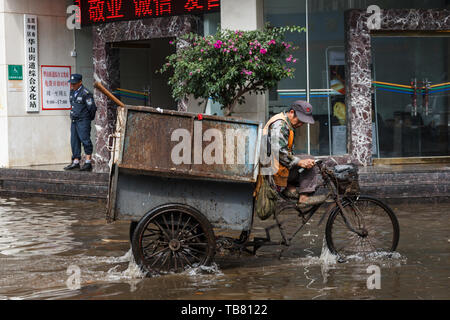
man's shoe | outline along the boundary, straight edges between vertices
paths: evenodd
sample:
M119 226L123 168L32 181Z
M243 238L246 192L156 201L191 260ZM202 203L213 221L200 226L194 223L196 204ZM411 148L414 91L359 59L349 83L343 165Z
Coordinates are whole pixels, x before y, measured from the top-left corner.
M325 195L318 195L316 196L311 196L304 202L300 202L296 205L298 209L304 209L309 207L312 206L324 203L327 199L327 196Z
M64 170L78 170L80 169L80 165L79 163L75 164L76 163L71 163L71 164L65 167L64 166Z
M92 164L90 163L85 163L80 170L81 171L92 171Z

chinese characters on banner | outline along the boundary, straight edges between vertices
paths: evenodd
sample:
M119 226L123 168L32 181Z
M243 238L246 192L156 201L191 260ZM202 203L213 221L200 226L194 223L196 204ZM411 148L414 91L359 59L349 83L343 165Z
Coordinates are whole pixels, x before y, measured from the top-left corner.
M193 14L216 12L220 10L220 0L77 0L81 7L81 14L83 18L83 24L87 25L91 23L99 23L126 20L130 20L142 18L166 16L174 15Z
M133 0L134 4L134 13L135 17L156 16L160 16L165 14L170 15L172 14L172 0Z
M185 9L189 12L195 9L203 9L205 6L207 10L210 10L214 8L218 8L220 5L220 1L218 0L208 0L204 1L198 0L185 0ZM204 5L200 4L203 3Z
M38 62L38 43L37 16L33 15L24 15L24 31L25 47L25 67L26 89L26 112L39 112L39 107Z
M70 110L71 108L69 98L70 90L69 81L71 73L71 66L43 66L41 68L42 106L42 110Z

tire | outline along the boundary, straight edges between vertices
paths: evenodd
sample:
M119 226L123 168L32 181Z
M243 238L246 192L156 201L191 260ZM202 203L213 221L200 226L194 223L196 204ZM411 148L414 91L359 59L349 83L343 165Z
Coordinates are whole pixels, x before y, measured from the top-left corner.
M131 244L133 240L133 236L134 232L135 231L138 224L138 222L132 221L130 223L129 232L130 242Z
M144 272L155 273L180 272L187 267L193 267L210 264L213 260L215 252L215 238L212 226L205 216L195 209L186 205L176 204L167 204L154 209L146 214L138 223L132 237L132 250L136 262Z
M399 223L394 213L391 208L380 200L369 196L361 196L355 200L346 199L343 204L346 213L342 216L339 206L332 212L328 219L325 232L327 245L330 251L334 254L342 257L360 253L367 254L378 252L392 252L396 250L399 240ZM359 234L351 231L345 223L344 216L347 220Z

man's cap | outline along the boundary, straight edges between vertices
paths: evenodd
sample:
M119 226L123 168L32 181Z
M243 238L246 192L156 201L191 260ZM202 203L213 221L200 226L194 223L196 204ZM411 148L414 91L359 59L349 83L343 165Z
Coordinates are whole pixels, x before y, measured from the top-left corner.
M67 82L74 84L79 82L82 81L82 75L80 74L72 74L69 81Z
M313 113L313 109L312 105L307 102L308 101L298 100L293 103L291 107L295 112L297 117L301 122L305 123L314 124L315 122L312 113Z

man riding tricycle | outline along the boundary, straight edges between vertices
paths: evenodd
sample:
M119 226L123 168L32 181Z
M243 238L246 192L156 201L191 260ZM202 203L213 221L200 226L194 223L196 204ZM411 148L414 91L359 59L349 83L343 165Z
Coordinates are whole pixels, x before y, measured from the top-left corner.
M296 235L325 202L330 205L323 215L321 221L327 216L326 241L331 252L345 258L346 254L396 250L399 234L398 222L390 208L379 200L359 194L357 168L351 165L337 166L330 169L330 161L315 160L310 157L297 157L292 154L295 128L312 121L312 106L304 102L298 102L289 111L273 117L263 130L262 125L254 121L134 106L124 106L119 110L117 131L113 136L112 157L107 216L108 221L129 220L131 246L136 263L144 270L152 273L179 272L187 268L212 263L217 249L223 248L254 252L262 246L270 245L288 247ZM266 238L253 237L251 233L255 215L265 220L272 216L276 224L266 228ZM287 234L279 215L287 208L293 208L296 213L291 217L300 220L295 233ZM236 239L216 235L218 230L239 231L240 237ZM281 241L271 241L270 232L274 228L280 229ZM326 194L312 195L321 186L325 186Z

